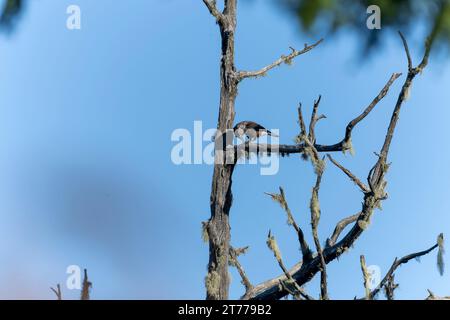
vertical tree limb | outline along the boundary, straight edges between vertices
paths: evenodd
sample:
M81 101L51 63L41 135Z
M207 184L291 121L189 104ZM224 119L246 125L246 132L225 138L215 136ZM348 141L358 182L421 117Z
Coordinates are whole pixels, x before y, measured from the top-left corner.
M365 298L366 300L370 300L370 290L369 286L370 276L367 269L364 255L361 255L360 258L361 269L363 276L363 280L365 291Z
M82 285L81 296L81 300L90 300L90 290L92 286L92 283L88 280L87 269L84 269L84 277Z
M211 213L211 217L208 223L209 249L209 256L208 273L205 280L206 288L206 298L212 300L221 300L228 299L229 287L230 280L228 271L230 244L230 235L229 214L232 202L232 193L231 188L234 165L228 165L223 159L219 159L223 153L216 153L210 201ZM236 26L236 0L225 0L225 9L218 20L222 41L222 56L220 68L220 75L221 83L219 112L217 128L219 133L224 133L233 126L235 114L235 102L237 94L237 82L234 60L234 37ZM217 10L211 1L204 0L209 10L214 12Z
M228 299L230 279L228 271L230 244L230 231L229 216L232 203L232 176L237 159L231 163L227 161L227 151L224 159L223 151L223 143L220 148L216 148L215 161L210 200L211 216L207 224L207 229L209 241L209 255L208 272L205 279L206 291L206 298L212 300L221 300ZM289 56L281 58L272 64L257 72L236 71L235 62L235 41L237 0L224 0L224 9L222 13L218 11L215 0L203 0L210 13L215 17L220 29L222 44L221 48L222 54L220 66L220 100L217 130L222 139L215 140L218 144L227 138L227 133L233 126L235 115L235 105L238 84L243 78L256 77L274 68L284 62L288 62L296 57L310 51L322 41L310 46L305 45L304 49L300 51L293 49Z

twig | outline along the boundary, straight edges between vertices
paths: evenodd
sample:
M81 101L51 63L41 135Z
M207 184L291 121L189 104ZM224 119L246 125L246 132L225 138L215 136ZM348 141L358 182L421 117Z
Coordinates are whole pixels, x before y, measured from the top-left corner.
M240 263L239 264L238 256L245 253L247 251L248 247L248 246L244 248L240 248L236 249L232 247L230 247L230 258L229 263L237 269L239 274L241 277L241 281L244 286L246 291L245 290L246 293L250 291L253 287L246 274L244 269Z
M450 296L441 297L437 296L429 289L427 289L427 290L429 294L429 296L425 299L428 300L450 300Z
M335 244L338 238L341 233L345 228L345 227L354 222L357 221L359 216L360 216L361 212L358 212L358 213L351 216L345 218L338 222L334 230L332 235L327 241L327 247L330 247Z
M286 213L288 225L292 225L295 230L297 234L302 253L303 261L308 261L312 259L312 253L305 239L304 234L302 230L296 222L288 205L283 188L279 186L280 194L276 194L266 193L268 195L275 201L279 203Z
M317 252L321 263L320 267L321 275L321 299L328 300L327 277L326 268L326 264L320 242L318 235L318 226L320 218L320 204L318 195L323 172L323 164L320 170L316 171L317 178L316 183L312 191L312 195L310 203L311 219L312 232ZM322 159L318 161L323 161Z
M396 258L388 271L385 276L376 288L370 292L369 298L374 299L378 293L385 285L389 280L400 265L408 263L411 260L425 255L429 253L438 247L438 246L437 242L435 245L426 250L410 254L405 256L400 259Z
M409 47L407 42L405 38L401 32L400 31L398 32L401 38L404 48L407 57L408 67L408 71L411 72L413 68L411 55L410 54Z
M328 159L337 167L347 175L364 193L366 193L371 191L369 188L349 170L344 167L339 163L335 160L334 160L330 154L327 154Z
M62 300L62 296L60 284L57 284L57 286L55 290L53 287L50 288L55 294L57 298L57 300Z
M292 52L286 56L283 55L277 60L271 64L257 71L241 71L237 73L237 77L239 81L247 78L264 76L267 72L276 67L284 63L291 63L293 59L300 55L304 54L310 51L321 43L324 39L321 39L315 43L311 45L305 45L304 49L299 51L291 47Z
M286 277L289 282L289 284L293 285L295 289L295 293L300 295L306 299L309 300L313 300L313 298L306 294L303 288L300 287L297 283L292 277L292 276L285 266L282 260L280 251L277 243L275 238L271 233L269 230L268 238L266 243L269 248L273 253L279 265Z
M397 78L398 79L401 75L401 73L393 73L390 78L386 84L383 88L364 111L357 117L351 121L349 123L346 128L345 137L342 143L349 143L351 140L352 131L357 124L362 121L387 94L390 88Z
M92 287L92 283L88 280L87 269L84 269L84 276L81 293L81 300L90 300L90 288Z
M395 275L393 274L389 277L388 278L386 283L384 286L384 292L387 300L394 300L394 292L398 287L399 285L395 283L394 278Z
M309 129L309 139L311 142L311 143L315 144L316 139L315 134L315 126L319 120L326 118L326 116L322 114L322 115L317 116L317 111L321 100L321 96L320 94L318 100L314 101L313 111L312 111Z
M302 111L302 105L300 102L297 111L298 109L298 124L299 122L301 132L300 133L301 136L306 136L307 134L306 127Z
M369 286L370 276L367 269L364 255L361 255L360 258L361 269L363 276L365 292L365 298L366 300L370 300L370 290Z
M221 22L223 19L223 14L218 11L216 4L216 0L203 0L208 9L211 14L212 15L216 18L217 22Z

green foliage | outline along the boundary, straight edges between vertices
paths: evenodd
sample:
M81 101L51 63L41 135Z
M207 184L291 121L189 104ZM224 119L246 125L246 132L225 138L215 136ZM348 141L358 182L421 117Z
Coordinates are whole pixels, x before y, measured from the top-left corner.
M297 17L301 30L316 36L328 36L334 34L343 29L354 32L364 41L366 51L375 48L387 35L386 30L401 30L406 33L424 22L430 34L434 29L436 33L434 40L448 47L450 43L450 0L444 0L285 0L281 1L275 0L275 3L280 4ZM366 11L370 5L378 5L381 11L382 30L369 30L366 26L366 21L369 16Z
M0 29L2 29L11 30L17 17L23 10L23 0L6 0L4 3L3 8L0 9Z

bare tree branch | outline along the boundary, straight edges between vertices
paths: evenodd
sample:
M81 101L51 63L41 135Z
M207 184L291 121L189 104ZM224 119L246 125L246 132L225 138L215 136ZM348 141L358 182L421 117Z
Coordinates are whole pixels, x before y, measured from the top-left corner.
M263 76L269 71L274 68L284 63L288 64L292 63L293 59L300 55L304 54L310 51L320 44L324 40L322 39L311 45L305 44L304 49L299 51L291 47L291 52L288 56L283 55L277 60L271 64L257 71L242 71L238 72L237 76L239 81L244 79L254 77L252 78Z
M321 96L320 94L318 100L314 101L313 111L312 111L309 129L309 139L313 145L316 141L315 132L315 127L318 121L320 121L322 119L326 118L326 116L322 114L322 115L317 116L317 114L318 108L321 100Z
M360 216L361 212L358 212L358 213L351 216L345 218L338 222L334 230L332 235L327 241L327 247L329 247L335 244L338 238L341 233L345 228L345 227L354 222L357 221L359 216Z
M267 241L267 245L269 248L273 253L279 265L286 277L288 281L284 282L284 285L291 285L294 287L295 291L294 296L300 295L306 299L309 300L314 300L310 296L305 293L303 288L300 287L297 283L292 277L290 273L285 266L282 260L280 251L277 243L275 237L271 234L270 230L269 232ZM280 283L283 281L279 279Z
M203 0L203 1L211 14L212 15L216 18L217 22L221 23L223 19L223 15L217 8L216 4L216 0Z
M365 292L365 298L366 300L370 300L370 290L369 288L370 276L367 269L364 255L361 255L360 258L361 269L363 276Z
M413 68L411 55L410 54L409 47L407 42L405 38L401 32L399 30L399 34L401 38L404 48L407 57L408 67L408 71L411 72Z
M53 287L50 288L55 294L57 298L57 300L62 300L62 296L60 284L57 284L57 286L55 290Z
M344 167L339 163L335 160L334 160L330 154L327 154L327 156L331 162L348 176L364 193L370 192L371 190L359 179L349 170Z
M440 297L435 295L432 291L428 289L429 296L425 299L428 300L450 300L450 296Z
M268 195L275 201L279 203L280 205L285 211L287 215L287 221L288 225L292 225L295 230L297 234L302 253L303 261L308 261L312 259L312 253L305 239L304 234L302 230L296 222L288 205L283 188L279 186L280 194L276 194L266 193Z
M241 281L244 286L246 290L246 293L252 289L253 287L246 274L244 269L239 262L238 257L239 255L243 254L247 251L248 247L249 246L242 248L240 248L236 249L232 247L230 247L230 258L229 263L237 269L241 277Z
M261 294L270 292L272 294L279 290L280 282L284 282L288 279L284 273L276 277L268 280L253 287L253 289L246 293L241 299L246 300L252 299L255 297L259 297ZM289 271L290 275L297 273L301 269L303 265L303 261L300 261L292 267Z
M345 137L342 143L348 143L351 141L351 137L353 128L367 116L374 108L387 94L390 88L397 78L398 79L401 75L401 73L394 73L380 92L363 112L357 117L351 121L349 123L346 128Z
M374 299L379 292L386 284L393 275L396 270L400 265L408 263L411 260L425 255L429 253L435 249L439 247L437 243L434 245L426 250L410 254L405 256L400 259L396 258L388 271L377 287L373 290L370 293L368 297L370 299Z
M326 300L330 299L328 298L327 280L326 264L318 235L318 225L320 220L321 210L320 212L319 191L321 182L324 168L324 164L322 163L319 167L320 169L316 170L317 177L315 186L313 187L312 194L310 202L311 220L312 231L313 237L318 255L321 263L320 267L321 275L321 286L320 284L321 292L321 299ZM318 160L323 162L325 160Z
M84 269L84 276L81 293L81 300L90 300L90 290L92 286L92 283L88 280L87 269Z
M392 274L393 275L389 276L384 287L384 292L387 300L394 300L394 292L398 287L399 285L395 283L394 276L396 275Z
M303 104L299 103L298 112L298 121L300 128L300 136L302 137L304 136L305 138L307 134L306 127L302 111L302 105Z

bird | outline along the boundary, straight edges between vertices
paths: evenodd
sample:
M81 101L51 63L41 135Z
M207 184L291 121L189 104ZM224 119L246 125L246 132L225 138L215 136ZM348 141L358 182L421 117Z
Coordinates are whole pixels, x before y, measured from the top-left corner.
M255 122L251 121L241 121L235 125L233 129L234 133L237 138L242 139L243 136L246 135L250 141L254 140L260 137L265 135L269 135L274 137L278 137L278 135L272 133L272 132L261 125Z

